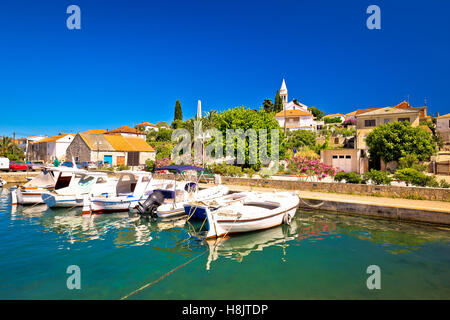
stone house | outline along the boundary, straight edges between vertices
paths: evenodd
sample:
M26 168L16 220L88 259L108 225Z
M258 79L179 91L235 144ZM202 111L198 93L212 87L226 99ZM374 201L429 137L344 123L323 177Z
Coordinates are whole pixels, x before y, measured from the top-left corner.
M145 165L146 160L155 160L156 152L154 148L149 145L146 141L136 136L132 137L125 136L118 134L94 134L78 133L68 148L66 155L71 158L73 156L75 160L80 162L89 161L102 161L107 162L113 166L119 165L140 166Z
M36 160L40 160L46 163L50 163L57 159L61 162L66 160L66 151L69 146L74 138L73 134L60 133L59 135L55 136L47 137L34 142L28 144L27 160L31 161Z
M446 146L446 148L449 148L450 142L450 113L448 113L448 114L437 117L436 122L436 130L441 136L444 141L444 143Z

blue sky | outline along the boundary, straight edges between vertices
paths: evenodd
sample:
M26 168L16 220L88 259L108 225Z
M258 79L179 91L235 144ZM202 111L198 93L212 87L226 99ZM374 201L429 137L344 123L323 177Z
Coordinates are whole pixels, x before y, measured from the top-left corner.
M185 118L194 116L198 99L202 100L204 112L210 109L221 110L237 106L258 107L265 98L273 98L284 77L289 91L289 99L295 98L309 106L315 106L329 113L347 113L359 108L393 105L409 98L413 106L422 105L426 97L430 112L450 112L450 19L450 1L346 1L276 0L270 1L230 0L156 1L134 0L70 0L21 0L0 2L0 135L54 134L104 128L112 129L124 125L132 126L142 121L173 121L175 100L180 99ZM66 26L66 7L76 3L81 9L81 30L68 30ZM366 7L376 3L381 9L381 30L369 30L366 26Z

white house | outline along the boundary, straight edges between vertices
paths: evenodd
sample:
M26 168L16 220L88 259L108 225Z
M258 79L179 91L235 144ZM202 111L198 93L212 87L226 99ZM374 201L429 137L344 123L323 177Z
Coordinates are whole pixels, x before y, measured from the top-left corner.
M143 122L141 123L136 125L136 127L143 127L145 132L146 131L152 130L157 131L159 130L158 126L157 126L154 124L147 122Z
M448 114L437 117L436 122L436 129L440 134L445 143L450 143L450 113L448 113Z
M45 138L33 143L29 144L29 153L27 156L27 160L40 160L46 162L53 162L56 158L61 161L68 160L71 160L66 158L66 151L71 142L73 141L74 135L70 134L60 133L59 135Z
M32 143L39 141L47 137L43 135L35 135L31 136L25 137L18 139L18 146L24 151L25 155L25 158L28 162L28 152Z
M296 102L292 101L288 102L288 93L286 85L284 78L280 90L280 95L283 102L283 110L279 112L275 115L276 119L281 127L284 127L286 123L286 130L300 130L298 129L307 130L316 130L316 126L314 122L312 113L309 112L307 106L297 101Z
M326 115L322 118L324 119L328 119L326 118L330 119L339 118L341 122L344 122L346 119L346 115L342 114L337 113L339 114L334 114Z
M137 129L132 128L128 126L123 126L116 129L109 131L108 131L104 134L116 134L120 135L124 137L135 137L140 138L146 140L146 136L145 132L143 132Z

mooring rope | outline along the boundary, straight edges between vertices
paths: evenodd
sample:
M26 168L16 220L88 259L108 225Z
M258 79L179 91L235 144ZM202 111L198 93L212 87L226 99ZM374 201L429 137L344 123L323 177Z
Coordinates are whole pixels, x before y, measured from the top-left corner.
M193 258L186 262L171 270L159 278L143 286L136 290L121 298L120 300L124 300L137 293L159 282L165 278L179 269L183 267L197 259L210 250L207 249Z
M187 265L202 256L207 252L209 251L209 248L208 248L193 258L171 270L162 276L155 280L143 286L123 297L119 300L124 300L137 293L143 290L152 286L172 274L176 271ZM223 239L219 239L215 246L217 246L223 242L231 229L233 224L238 220L239 216L237 216L233 223L227 231L223 236L219 236ZM207 218L206 218L203 223L201 228L202 228L204 223L206 222Z
M314 205L310 204L304 199L303 199L299 196L300 201L301 201L307 205L309 207L314 208L318 208L322 206L325 202L323 201L321 201L321 203Z

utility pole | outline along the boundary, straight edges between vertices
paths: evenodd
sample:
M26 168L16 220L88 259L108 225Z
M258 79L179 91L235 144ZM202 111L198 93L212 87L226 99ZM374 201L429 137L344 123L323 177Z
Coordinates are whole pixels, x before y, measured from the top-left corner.
M13 145L12 149L13 155L14 157L15 151L14 145L15 143L15 131L13 131Z

